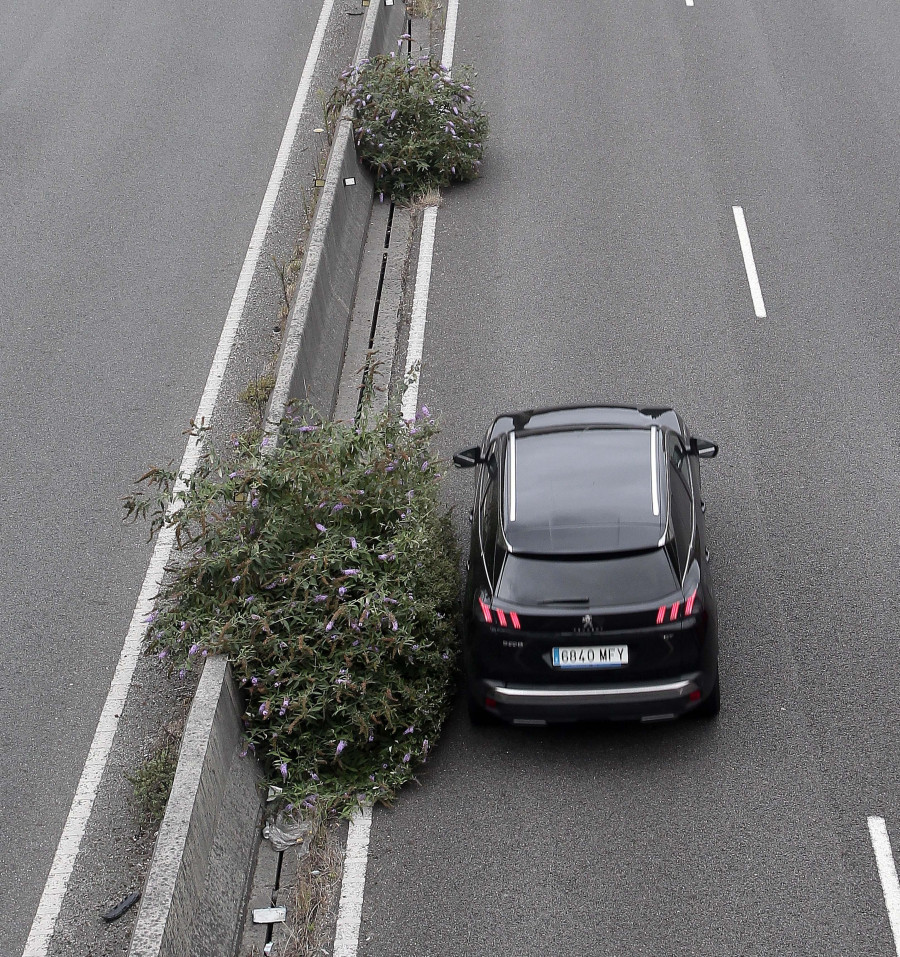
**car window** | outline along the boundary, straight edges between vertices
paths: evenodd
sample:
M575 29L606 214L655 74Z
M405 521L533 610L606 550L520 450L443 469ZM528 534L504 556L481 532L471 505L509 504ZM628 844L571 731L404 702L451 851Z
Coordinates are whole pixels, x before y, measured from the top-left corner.
M680 577L684 574L688 562L693 528L692 502L690 493L684 479L673 465L669 467L669 498L670 520L674 535L675 560ZM684 467L689 469L689 462L685 458Z
M666 443L668 458L675 472L685 484L689 491L691 487L690 457L680 438L674 432L667 432Z
M500 461L499 442L494 442L490 447L485 460L480 508L481 545L485 558L488 576L492 584L496 579L498 552L500 480Z
M656 600L671 593L678 584L664 549L659 548L644 553L577 560L565 560L538 558L508 554L497 590L498 598L517 604L559 603L568 601L592 605L626 605Z

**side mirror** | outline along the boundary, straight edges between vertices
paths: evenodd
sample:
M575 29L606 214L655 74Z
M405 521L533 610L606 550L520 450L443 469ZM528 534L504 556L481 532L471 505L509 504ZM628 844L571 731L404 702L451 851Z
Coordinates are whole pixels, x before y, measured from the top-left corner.
M718 445L709 441L692 437L690 440L690 454L694 455L700 458L712 458L717 456L718 452Z
M470 468L474 467L482 462L480 447L476 446L461 451L453 455L453 462L456 467L461 468Z

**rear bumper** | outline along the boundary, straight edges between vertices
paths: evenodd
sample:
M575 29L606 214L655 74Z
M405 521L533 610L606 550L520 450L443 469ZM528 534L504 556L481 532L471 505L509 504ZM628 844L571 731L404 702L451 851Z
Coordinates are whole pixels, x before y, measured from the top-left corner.
M712 690L715 675L707 676L698 671L661 681L587 685L524 685L481 679L470 684L470 693L476 703L495 716L515 723L546 722L562 722L584 720L661 720L682 715L698 705Z

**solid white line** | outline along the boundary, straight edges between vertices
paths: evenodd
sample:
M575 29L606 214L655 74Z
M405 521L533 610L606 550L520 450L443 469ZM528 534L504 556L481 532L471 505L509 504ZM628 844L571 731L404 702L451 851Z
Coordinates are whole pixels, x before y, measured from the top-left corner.
M694 0L686 0L686 4L689 8L694 6Z
M364 894L372 817L372 807L365 807L356 812L350 823L344 860L342 883L333 953L333 957L356 957L357 952Z
M409 381L404 394L401 409L402 419L412 420L416 413L420 375L419 365L422 357L432 262L437 212L437 206L426 207L424 215L407 351L406 372L405 378ZM458 12L458 0L449 0L446 18L444 44L442 50L442 65L451 71L454 54Z
M339 905L333 957L356 957L358 945L365 885L372 817L372 808L362 808L351 821L344 861L341 897ZM430 206L424 211L406 361L406 378L416 375L407 387L402 401L401 414L403 419L410 420L415 418L417 408L419 377L419 364L423 353L424 337L438 206ZM448 0L442 63L448 69L452 69L458 8L458 0Z
M411 420L416 417L420 372L419 365L423 354L424 338L437 214L438 206L428 206L424 212L415 286L408 341L406 365L406 377L409 382L402 401L401 415L404 420Z
M746 223L743 209L739 206L733 206L732 209L740 242L746 273L750 287L756 318L766 318L766 312Z
M875 856L894 941L896 953L900 956L900 883L884 819L880 817L870 816L868 820L869 833Z
M107 763L147 627L145 620L150 613L172 551L174 535L171 529L165 529L158 536L110 687L39 903L22 957L46 957L66 890ZM284 133L194 421L198 424L210 424L246 301L308 96L335 0L324 0ZM180 468L179 488L194 473L202 450L202 439L193 437L188 440Z

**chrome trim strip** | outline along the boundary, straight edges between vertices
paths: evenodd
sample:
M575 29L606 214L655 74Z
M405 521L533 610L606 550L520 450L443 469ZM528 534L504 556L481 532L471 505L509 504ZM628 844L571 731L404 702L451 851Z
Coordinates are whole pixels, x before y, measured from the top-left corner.
M516 519L516 465L515 442L515 433L511 432L509 438L509 451L510 467L509 490L510 499L509 516L509 521L513 523Z
M653 515L658 517L660 508L657 467L657 435L658 431L656 426L651 426L650 432L651 438L651 479L652 499Z
M689 687L697 685L693 679L687 678L678 681L659 684L636 685L600 688L585 688L574 686L570 688L515 688L496 686L489 682L492 696L513 701L521 698L548 699L596 698L602 700L627 699L632 696L672 697L681 696Z

